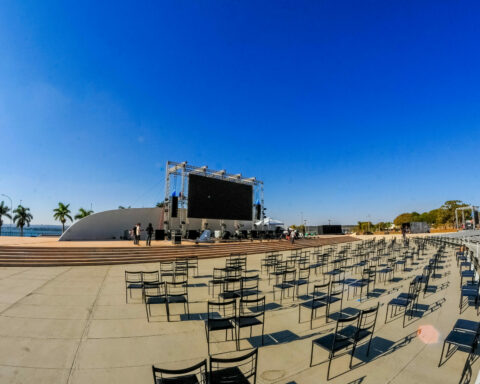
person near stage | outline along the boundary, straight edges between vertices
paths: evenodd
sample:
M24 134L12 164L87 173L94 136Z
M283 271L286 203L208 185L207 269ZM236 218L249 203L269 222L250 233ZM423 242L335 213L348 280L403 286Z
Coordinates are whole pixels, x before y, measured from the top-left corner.
M147 246L151 246L151 240L154 230L152 224L153 223L149 223L148 227L146 228L147 236L146 244Z
M133 244L136 245L137 243L136 230L136 226L134 226L130 232L133 240Z
M406 243L407 234L407 230L406 226L402 226L402 234L404 243Z
M141 228L141 224L139 223L138 222L135 228L136 242L137 245L140 245L140 240Z

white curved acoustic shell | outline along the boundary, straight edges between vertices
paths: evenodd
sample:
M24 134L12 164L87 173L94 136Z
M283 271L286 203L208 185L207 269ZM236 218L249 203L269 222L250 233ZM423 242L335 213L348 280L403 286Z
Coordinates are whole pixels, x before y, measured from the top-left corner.
M141 223L142 229L145 229L151 222L155 230L160 228L160 224L162 212L162 208L130 208L126 209L119 209L106 211L95 213L77 221L66 230L58 241L107 240L118 240L125 235L125 231L132 229L137 223ZM141 239L146 238L146 233L142 231Z

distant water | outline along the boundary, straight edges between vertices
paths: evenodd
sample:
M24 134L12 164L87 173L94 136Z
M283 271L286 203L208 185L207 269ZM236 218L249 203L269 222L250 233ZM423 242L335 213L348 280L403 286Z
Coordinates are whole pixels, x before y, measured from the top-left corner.
M29 227L25 226L23 232L25 237L51 236L60 236L62 233L62 225L32 225ZM1 236L20 236L20 228L13 227L9 224L4 224L1 228Z

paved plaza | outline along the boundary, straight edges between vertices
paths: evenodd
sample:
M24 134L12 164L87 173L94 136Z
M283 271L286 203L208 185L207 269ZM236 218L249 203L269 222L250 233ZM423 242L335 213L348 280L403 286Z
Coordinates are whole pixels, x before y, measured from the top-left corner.
M148 321L140 292L134 291L131 299L125 302L125 270L147 271L158 270L159 263L82 267L4 267L0 269L0 383L99 383L153 383L151 365L172 368L178 368L194 364L208 357L205 323L208 301L213 299L207 288L213 268L225 266L225 258L199 260L198 277L189 276L190 319L185 315L182 305L172 305L169 323L162 305L154 306L152 318ZM443 341L458 318L478 320L474 306L459 315L460 278L453 248L447 248L441 266L429 282L430 288L425 295L421 294L415 314L402 325L403 316L385 322L387 302L406 290L413 277L422 274L423 267L438 249L430 245L405 272L400 269L391 281L377 282L373 294L366 298L347 297L348 281L345 288L342 314L348 314L380 304L379 311L369 357L364 347L358 348L353 360L353 368L349 369L350 354L333 359L329 383L458 383L467 357L465 352L457 351L442 366L438 367ZM265 343L262 347L258 329L254 328L252 337L244 330L238 353L232 340L225 342L222 332L211 340L210 353L236 356L253 347L259 347L257 383L327 383L327 363L319 363L328 358L328 351L316 348L314 354L315 365L310 368L311 341L334 331L335 312L328 323L321 317L315 319L311 330L309 309L303 309L299 323L299 304L309 299L305 294L295 298L273 299L272 286L265 271L261 272L261 261L265 254L248 255L248 269L260 271L260 294L266 296ZM325 275L312 273L309 286L323 282ZM352 267L346 274L347 281L358 279L359 275ZM473 371L474 379L480 363L474 363ZM287 258L291 251L285 251L283 257Z

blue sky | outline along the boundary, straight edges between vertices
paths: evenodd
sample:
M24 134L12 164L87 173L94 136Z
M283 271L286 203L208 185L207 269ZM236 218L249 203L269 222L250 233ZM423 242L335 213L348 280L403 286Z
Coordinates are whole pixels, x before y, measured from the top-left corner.
M480 3L476 1L269 1L183 1L100 2L4 1L0 5L0 191L31 208L35 223L53 223L52 212L58 201L70 203L73 210L92 205L95 211L115 208L119 205L152 206L164 196L164 167L167 160L190 162L262 179L265 183L265 201L269 214L290 223L300 223L300 211L309 224L353 223L359 220L391 220L400 212L430 210L453 198L479 205L480 91Z

